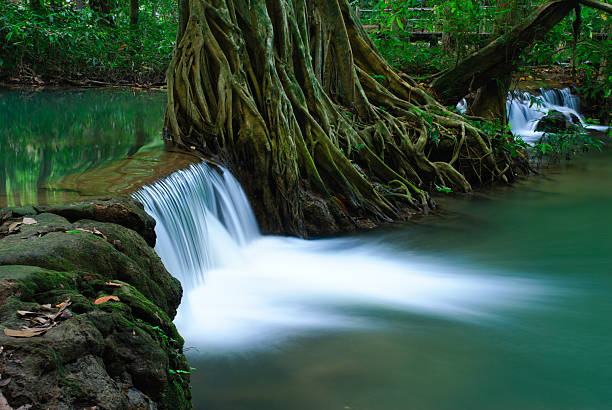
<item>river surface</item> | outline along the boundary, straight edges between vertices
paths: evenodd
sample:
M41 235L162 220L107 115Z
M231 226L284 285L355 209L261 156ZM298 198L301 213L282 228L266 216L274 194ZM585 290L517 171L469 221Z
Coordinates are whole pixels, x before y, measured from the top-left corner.
M211 316L223 319L206 331L220 334L225 343L210 335L190 338L191 326L178 322L186 336L190 362L197 370L192 373L194 403L198 409L305 409L359 409L382 410L419 409L551 409L612 409L612 182L612 152L608 148L602 153L592 153L515 185L469 197L440 200L441 211L416 222L349 238L321 242L307 261L302 251L275 267L303 282L283 289L287 298L304 298L297 313L286 326L271 326L264 318L271 315L260 300L228 316L226 304L235 309L234 290L241 284L226 280L225 300L197 305L214 309ZM347 280L321 282L339 288L331 301L312 291L312 281L302 277L304 263L312 276L348 275ZM260 263L266 248L270 258L285 257L288 252L260 245L248 264ZM298 318L306 320L321 309L329 315L316 326L296 326ZM244 284L239 297L268 298L280 298ZM380 292L363 298L343 298L346 287L367 293L380 286ZM392 302L394 292L416 300L413 307ZM421 278L412 285L390 274L411 275L415 273ZM246 318L253 328L222 329ZM267 282L270 287L285 287L274 279ZM443 282L438 284L423 283L427 278ZM331 253L336 263L324 262ZM233 348L231 334L239 338Z
M146 92L122 89L68 90L0 90L0 207L36 204L53 204L64 203L87 197L130 193L146 182L150 182L175 170L187 166L193 159L183 155L164 152L161 132L166 101L166 92Z
M184 282L185 297L176 322L186 341L186 352L194 369L191 375L195 409L220 410L407 410L516 410L612 409L612 160L612 149L605 148L520 182L509 188L498 188L471 196L438 197L440 208L431 216L365 234L315 241L250 235L239 245L210 221L203 235L210 235L214 243L207 244L218 259L196 281L166 258L172 233L164 232L158 249L168 268ZM129 192L145 181L165 176L158 164L167 163L159 141L164 101L162 93L145 94L121 91L61 91L34 93L1 91L0 96L0 206L60 202L107 192ZM218 182L230 191L238 188L227 178ZM179 159L171 165L178 169L194 160Z

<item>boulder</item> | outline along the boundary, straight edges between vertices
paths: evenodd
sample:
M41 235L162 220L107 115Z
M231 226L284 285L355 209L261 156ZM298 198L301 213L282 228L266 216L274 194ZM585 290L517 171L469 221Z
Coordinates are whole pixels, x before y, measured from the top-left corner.
M152 220L135 200L118 199L87 201L59 207L31 207L2 209L0 215L0 409L4 400L10 408L28 407L46 409L190 409L189 367L183 352L183 341L172 322L182 295L180 283L168 273L151 246L155 239Z

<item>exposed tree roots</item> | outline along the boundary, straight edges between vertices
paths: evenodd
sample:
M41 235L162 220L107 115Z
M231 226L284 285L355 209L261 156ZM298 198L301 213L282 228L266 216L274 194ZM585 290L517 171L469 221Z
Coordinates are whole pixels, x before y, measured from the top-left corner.
M165 123L166 136L172 143L185 147L195 147L205 155L226 163L244 185L264 231L303 235L329 233L358 225L365 220L376 222L404 219L412 211L427 211L432 205L428 192L438 187L448 187L457 192L470 192L472 185L513 180L515 160L505 148L503 139L491 137L461 115L447 109L409 78L395 72L379 55L345 0L183 0L179 41L168 74L168 106Z

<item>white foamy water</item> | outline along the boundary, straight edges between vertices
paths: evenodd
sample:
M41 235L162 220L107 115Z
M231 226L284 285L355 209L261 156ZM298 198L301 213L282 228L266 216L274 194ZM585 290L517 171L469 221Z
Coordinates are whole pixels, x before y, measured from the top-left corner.
M602 132L608 130L607 126L594 125L587 123L585 118L580 113L580 98L572 93L569 88L559 89L546 89L540 88L540 95L517 91L508 93L506 104L508 119L513 135L522 137L524 141L530 144L535 144L545 133L536 130L539 121L551 112L560 112L570 123L579 125L585 128ZM467 101L463 99L455 106L462 114L467 111Z
M536 131L537 125L540 120L551 112L555 111L563 114L568 121L573 124L579 125L585 128L600 131L606 131L609 127L590 124L587 123L585 119L580 113L580 99L576 96L572 94L569 88L551 90L540 89L540 96L535 96L526 92L521 92L509 93L506 105L508 115L508 119L513 134L521 136L525 142L532 144L538 141L543 135L543 131Z
M546 291L537 281L489 275L485 272L475 272L442 260L429 259L410 252L399 252L380 242L376 243L362 239L333 239L309 241L292 238L260 236L245 194L227 170L214 171L203 163L177 173L135 194L157 221L158 240L156 249L169 271L182 281L186 292L176 320L177 326L190 345L198 346L207 352L232 351L268 347L288 338L323 329L356 329L383 326L383 320L369 317L364 310L391 310L439 316L455 320L479 321L494 318L499 309L523 307Z

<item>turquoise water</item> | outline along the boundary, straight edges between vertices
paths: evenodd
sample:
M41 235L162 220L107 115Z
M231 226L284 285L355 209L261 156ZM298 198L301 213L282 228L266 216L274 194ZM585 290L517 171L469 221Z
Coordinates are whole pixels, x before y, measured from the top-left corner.
M195 408L216 410L337 409L399 410L404 409L483 409L612 409L612 194L612 150L601 153L589 153L560 168L549 169L510 188L501 188L468 197L441 198L438 214L411 223L350 238L344 245L351 253L355 259L372 247L385 249L368 257L380 258L380 266L371 265L372 285L387 280L384 263L393 258L395 264L414 265L425 276L434 276L440 271L476 276L477 283L492 280L508 285L508 295L496 289L486 296L487 288L474 287L470 296L475 301L486 300L463 315L437 306L430 310L403 308L383 304L325 301L346 318L367 320L367 326L346 327L341 323L324 328L294 329L281 336L263 325L236 349L210 348L187 334L188 357L196 370L191 374ZM346 274L363 268L346 259L346 272L312 272L312 276ZM290 277L299 268L288 263L284 268ZM233 304L232 290L226 289L227 305ZM302 298L299 288L286 297ZM443 295L452 304L453 295ZM464 300L457 305L470 307ZM212 316L226 317L219 311Z
M195 409L228 410L287 410L366 409L372 410L611 409L612 405L612 150L590 154L509 187L470 196L438 198L440 210L414 222L337 240L308 242L268 238L244 254L253 271L224 270L210 275L200 299L212 306L195 314L214 318L206 328L177 322L186 337L186 351L193 367L192 380ZM0 206L64 201L80 197L79 183L65 180L80 175L91 181L93 169L106 169L93 180L98 186L106 179L122 180L144 172L143 168L109 167L116 162L159 149L165 94L91 90L30 93L0 90ZM260 324L279 312L286 323ZM404 273L414 274L414 280L405 280ZM404 295L406 305L393 300Z

